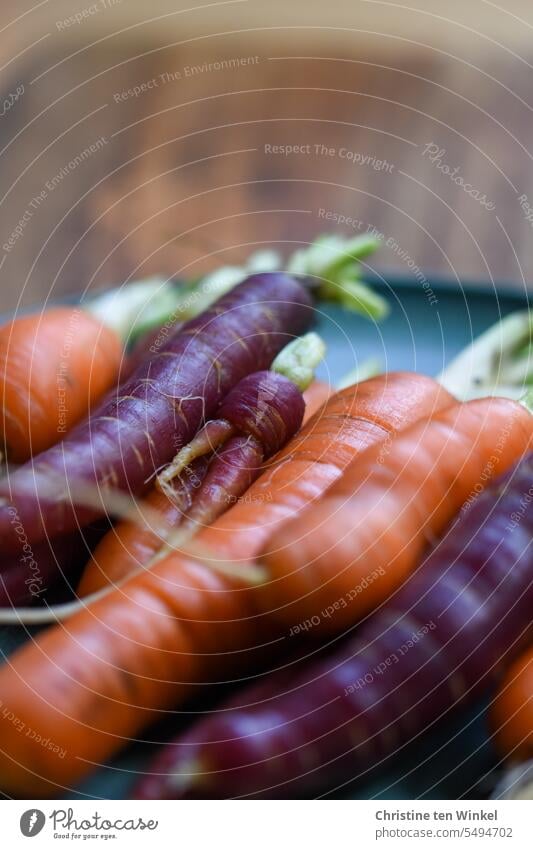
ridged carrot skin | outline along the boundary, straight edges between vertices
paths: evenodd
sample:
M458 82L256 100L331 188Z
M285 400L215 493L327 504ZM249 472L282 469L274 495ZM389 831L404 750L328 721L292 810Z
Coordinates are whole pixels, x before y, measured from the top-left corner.
M211 524L237 501L260 475L264 457L262 444L254 436L234 436L229 439L212 460L200 489L180 525L180 535L184 533L189 540ZM176 543L173 548L182 548L185 543L181 546Z
M85 417L92 404L114 385L118 377L123 354L122 342L116 333L80 308L59 307L46 310L39 314L20 317L0 327L0 385L3 415L1 440L6 454L12 462L20 464L60 441L69 430Z
M533 478L533 453L501 479L497 480L461 512L444 537L400 590L348 639L317 661L300 661L244 690L161 750L133 793L138 798L176 798L279 797L292 799L327 794L381 765L384 769L426 730L496 687L507 664L531 635L533 598L532 564L533 509L512 529L513 516L524 502ZM526 744L516 754L531 752L531 708L521 709L531 697L532 652L511 669L493 720L494 729L509 721L505 747Z
M504 755L516 760L526 760L533 757L533 648L530 648L511 666L499 691L491 710L491 725L499 751ZM529 523L533 536L533 519ZM531 563L533 566L533 551L531 551Z
M10 722L0 716L0 787L10 794L38 796L62 793L125 744L157 716L176 707L211 680L221 680L243 666L258 668L256 646L264 642L248 606L249 592L232 579L210 568L207 553L213 551L213 558L252 559L286 520L297 513L333 483L356 455L399 428L450 403L450 396L433 379L402 373L381 376L352 387L331 398L248 491L246 497L197 538L198 550L203 547L203 562L187 560L176 552L62 624L52 628L16 653L0 670L0 692L6 708L45 739L49 738L67 754L60 758L26 735L14 734Z
M261 445L266 459L278 451L296 432L302 424L305 408L305 403L301 390L288 378L273 371L263 370L248 375L233 388L222 402L216 414L216 418L229 422L237 434L253 436Z
M75 428L64 440L15 472L3 486L4 499L0 505L0 542L4 551L16 549L17 541L10 523L9 506L16 507L30 542L62 533L93 520L106 511L104 504L89 508L71 504L70 493L76 481L85 481L103 490L124 490L135 494L144 492L153 476L197 431L204 418L211 417L219 403L236 383L249 373L268 367L279 350L296 335L307 329L313 319L312 301L308 291L294 278L281 273L255 275L239 285L196 318L181 327L151 358L143 359L134 374L96 410L89 420Z
M431 420L416 423L382 446L376 446L349 467L323 499L283 527L260 557L269 577L267 582L256 591L258 607L288 627L317 616L321 620L312 631L316 634L326 632L339 633L382 603L400 586L419 561L429 540L437 538L462 505L496 474L503 472L531 447L533 439L533 416L521 405L507 399L494 398L453 405L435 414ZM379 579L368 583L363 592L357 591L375 570L381 571Z

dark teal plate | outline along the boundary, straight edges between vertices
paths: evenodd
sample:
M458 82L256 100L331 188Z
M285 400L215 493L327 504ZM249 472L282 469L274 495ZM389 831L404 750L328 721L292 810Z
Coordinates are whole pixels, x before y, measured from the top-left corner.
M389 371L401 369L412 370L435 376L474 338L508 313L528 307L528 297L523 291L493 289L483 285L463 285L461 290L457 284L442 280L429 280L430 287L437 300L431 304L424 290L410 281L388 275L386 284L374 279L373 285L385 291L391 306L391 313L385 321L376 325L356 315L334 308L325 309L319 329L328 345L328 355L321 376L329 369L332 381L336 381L348 370L370 358L379 360L383 369Z
M333 308L323 309L318 329L328 345L328 354L320 375L334 383L356 366L370 359L379 360L383 370L413 370L436 376L452 358L474 338L503 316L529 305L526 293L469 285L461 287L446 281L430 280L429 285L436 301L430 302L427 290L411 281L389 275L386 283L376 280L371 281L386 293L391 305L390 315L382 324L375 325L358 316ZM495 765L495 756L486 737L484 708L479 705L441 724L426 735L413 752L408 746L404 754L395 756L378 774L362 777L342 794L355 798L457 798L464 795L480 797L492 783L487 776ZM143 770L154 750L155 744L134 745L113 762L97 771L71 798L127 798L129 788L137 773ZM26 630L19 628L2 628L0 632L0 650L6 655L27 638ZM188 717L178 714L174 722L168 722L153 731L151 740L163 740L185 724Z

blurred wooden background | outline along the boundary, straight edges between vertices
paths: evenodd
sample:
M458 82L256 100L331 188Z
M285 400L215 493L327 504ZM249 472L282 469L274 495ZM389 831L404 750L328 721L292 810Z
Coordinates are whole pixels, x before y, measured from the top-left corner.
M286 251L323 231L353 233L375 227L385 238L375 266L413 275L417 268L457 280L502 281L521 288L533 280L531 261L533 234L527 203L533 204L533 65L522 42L510 48L503 25L501 41L457 29L459 40L427 45L427 37L386 39L387 4L381 4L382 34L338 43L299 31L246 32L246 19L233 11L233 25L218 21L211 38L209 10L204 10L201 37L165 24L133 38L114 34L126 24L111 6L65 28L60 22L84 7L47 4L41 23L31 29L20 5L5 14L0 129L0 310L154 273L192 276L219 263L240 260L258 246L275 245ZM353 223L339 226L338 216L352 217ZM516 20L511 25L522 33L527 24ZM299 152L286 153L287 146L300 146ZM25 25L24 38L12 38Z

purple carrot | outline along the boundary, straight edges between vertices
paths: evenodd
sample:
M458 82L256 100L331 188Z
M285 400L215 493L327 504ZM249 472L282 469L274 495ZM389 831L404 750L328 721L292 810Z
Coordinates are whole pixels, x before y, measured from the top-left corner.
M210 455L214 455L205 478L177 531L171 535L166 545L159 554L157 559L167 553L169 548L181 546L200 526L210 524L246 491L259 474L263 462L282 448L301 426L305 410L303 392L314 378L314 370L324 356L325 345L317 334L309 333L286 346L277 357L269 371L259 371L245 377L230 391L218 409L216 418L207 422L191 442L180 451L173 462L158 477L158 485L165 492L190 464Z
M0 611L21 605L33 605L43 601L56 603L58 594L63 595L70 592L77 579L77 574L89 551L97 544L108 528L107 524L100 522L84 529L83 533L77 532L51 540L44 540L33 547L21 537L19 551L5 558L0 570ZM15 616L13 622L18 622Z
M86 484L105 493L112 489L135 494L144 492L155 472L172 459L173 455L194 436L204 418L212 415L223 398L246 374L268 367L286 341L307 329L313 318L311 295L297 280L285 273L265 273L250 277L214 304L198 317L186 323L149 359L142 362L128 381L102 403L89 420L76 428L62 442L11 474L2 487L4 498L0 506L0 540L4 551L16 550L17 538L13 528L13 515L21 522L30 542L66 532L105 513L105 498L98 499L90 507L73 504L77 485Z
M71 562L73 548L79 555L80 549L77 543L77 534L61 537L53 547L50 541L43 541L32 549L28 544L28 553L14 554L2 563L0 574L0 608L10 608L14 605L37 602L50 587L55 583L63 568Z
M161 551L161 556L166 556L169 547L181 545L195 531L208 524L228 509L241 494L246 491L259 474L264 457L261 445L253 436L233 436L225 444L210 465L203 482L187 510L177 532L169 537L168 545Z
M134 343L128 355L124 358L121 369L119 380L121 382L128 380L135 372L143 362L145 358L149 357L155 344L161 340L161 327L154 327L142 334ZM172 328L172 334L177 333L184 323L176 321Z
M533 600L533 454L529 454L510 473L486 489L458 518L439 545L430 554L414 576L340 648L317 662L305 664L298 674L290 670L270 676L259 685L246 690L222 710L200 721L164 750L135 789L136 798L224 797L229 796L296 797L327 793L392 756L457 705L463 705L497 683L503 667L531 633Z

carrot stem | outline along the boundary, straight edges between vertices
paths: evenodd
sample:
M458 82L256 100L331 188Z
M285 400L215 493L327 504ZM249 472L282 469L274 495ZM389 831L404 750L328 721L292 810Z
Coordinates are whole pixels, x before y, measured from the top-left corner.
M131 282L107 291L84 302L83 308L105 325L113 329L124 343L130 343L153 327L164 322L176 307L181 292L175 282L156 276L150 278Z
M318 334L311 332L294 340L282 349L273 362L270 370L283 375L293 382L303 393L315 378L315 370L325 356L327 346Z
M526 393L520 400L520 403L531 413L533 413L533 389L529 389Z
M437 378L449 391L461 400L468 400L489 395L499 395L518 400L533 381L533 313L526 310L510 314L487 330L463 350Z
M389 313L389 306L387 301L361 280L361 261L373 253L381 244L377 238L367 235L358 236L351 239L334 235L324 235L319 237L307 248L296 252L288 261L286 269L289 273L313 277L318 279L317 294L319 300L337 303L347 310L360 313L374 320L381 320Z
M162 491L168 494L169 486L173 480L178 476L196 459L206 454L210 454L223 445L234 434L234 427L224 419L217 419L207 422L194 438L178 452L170 464L157 476L156 485Z

